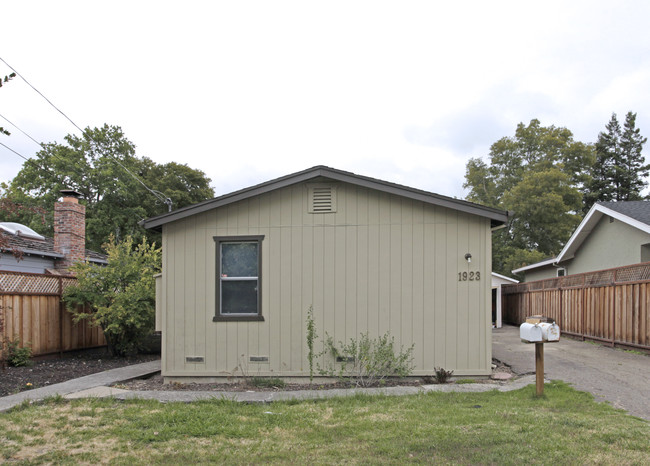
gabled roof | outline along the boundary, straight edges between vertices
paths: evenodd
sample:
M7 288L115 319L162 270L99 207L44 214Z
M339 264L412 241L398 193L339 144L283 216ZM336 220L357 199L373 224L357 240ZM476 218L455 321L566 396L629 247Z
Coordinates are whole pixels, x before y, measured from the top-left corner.
M646 233L650 234L650 201L622 201L620 202L600 202L593 205L556 259L557 263L573 258L576 252L598 223L603 216L608 216L625 223Z
M498 278L498 279L512 283L519 283L519 281L515 279L496 273L497 272L492 272L491 274L493 278Z
M306 170L288 175L206 201L173 211L169 213L143 220L141 224L146 228L161 231L162 225L213 209L292 185L321 177L381 191L432 204L476 215L490 219L492 227L500 226L507 221L507 212L497 209L486 207L466 201L453 198L417 189L324 166L316 166Z
M518 274L522 272L547 266L552 265L556 262L556 258L554 257L549 259L548 259L535 263L525 266L511 271L515 274Z
M623 201L615 202L599 202L593 205L578 227L574 232L560 253L557 257L529 265L512 271L514 273L518 273L551 265L555 265L567 260L572 259L577 251L599 222L603 216L608 216L625 223L646 233L650 234L650 201Z

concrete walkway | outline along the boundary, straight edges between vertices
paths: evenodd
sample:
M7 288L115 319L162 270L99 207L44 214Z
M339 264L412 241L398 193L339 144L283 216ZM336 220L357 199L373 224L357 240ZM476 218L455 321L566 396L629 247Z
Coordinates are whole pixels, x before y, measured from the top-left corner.
M26 401L35 401L58 395L72 397L71 395L82 392L87 392L90 390L97 390L102 391L102 387L108 389L109 385L116 383L143 377L153 374L160 371L160 360L145 363L122 367L98 373L37 389L25 391L12 395L0 398L0 412L4 412Z
M614 407L623 409L633 415L650 420L650 356L632 353L595 344L562 337L560 342L544 344L545 368L545 378L553 380L559 379L571 384L576 389L592 393L597 401L608 401ZM493 329L493 357L509 365L516 374L528 374L535 372L535 345L522 343L519 337L519 327L505 325L502 329Z

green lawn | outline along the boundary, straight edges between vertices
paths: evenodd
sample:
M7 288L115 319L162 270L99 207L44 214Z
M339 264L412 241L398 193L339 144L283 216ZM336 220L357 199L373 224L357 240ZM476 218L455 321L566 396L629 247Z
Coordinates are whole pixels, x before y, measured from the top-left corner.
M144 401L88 400L52 400L40 405L26 405L0 416L0 461L11 461L18 464L65 463L110 463L114 464L185 463L345 463L502 463L650 464L650 423L627 415L604 404L594 402L591 395L576 391L562 383L555 382L545 387L545 398L535 399L533 386L509 393L490 392L478 394L432 393L405 397L367 396L313 401L276 403L269 405L249 405L220 400L187 404Z

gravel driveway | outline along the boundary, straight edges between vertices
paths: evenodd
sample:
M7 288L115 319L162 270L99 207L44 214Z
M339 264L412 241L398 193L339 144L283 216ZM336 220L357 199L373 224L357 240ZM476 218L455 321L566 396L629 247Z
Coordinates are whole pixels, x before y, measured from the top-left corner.
M592 393L597 401L607 401L614 407L623 409L633 415L650 421L650 356L632 353L595 344L562 337L559 343L544 344L545 368L545 378L555 380L561 380L571 384L576 389ZM519 337L519 327L504 325L503 329L493 329L493 357L509 365L516 374L535 373L535 345L522 343Z

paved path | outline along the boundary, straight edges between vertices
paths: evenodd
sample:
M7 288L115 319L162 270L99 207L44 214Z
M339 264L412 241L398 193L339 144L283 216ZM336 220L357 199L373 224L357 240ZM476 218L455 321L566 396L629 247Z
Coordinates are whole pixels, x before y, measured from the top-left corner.
M576 389L592 393L597 401L608 401L615 407L623 409L636 416L650 420L650 356L631 353L594 344L561 337L561 342L544 344L545 368L545 377L552 380L559 379L571 384ZM535 373L535 345L522 343L519 337L519 327L505 325L502 329L493 329L493 357L509 365L516 374Z
M112 384L146 376L160 371L160 360L145 363L122 367L98 373L37 389L25 391L12 395L4 397L0 397L0 412L6 411L28 400L40 400L57 395L66 396L76 393L108 386Z

